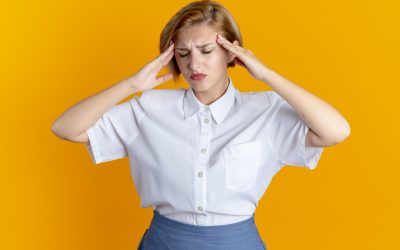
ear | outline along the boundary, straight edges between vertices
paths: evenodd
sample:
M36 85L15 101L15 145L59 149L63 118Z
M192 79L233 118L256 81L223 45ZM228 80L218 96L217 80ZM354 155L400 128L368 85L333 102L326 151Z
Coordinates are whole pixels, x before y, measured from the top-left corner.
M229 52L229 57L228 61L231 62L234 60L235 56L232 52ZM234 44L239 45L239 43L236 39L233 43Z

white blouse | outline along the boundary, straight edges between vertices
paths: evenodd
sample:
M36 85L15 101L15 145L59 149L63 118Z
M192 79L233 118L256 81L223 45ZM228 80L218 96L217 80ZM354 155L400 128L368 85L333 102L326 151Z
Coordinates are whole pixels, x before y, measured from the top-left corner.
M285 165L299 166L314 169L323 151L324 147L305 147L305 136L309 128L292 107L274 91L250 92L239 92L229 77L230 82L226 92L218 99L208 106L201 103L194 94L192 88L166 89L152 89L144 92L139 96L133 96L130 100L112 107L91 127L87 131L90 142L85 144L94 165L122 158L129 157L132 178L140 197L140 207L151 207L170 219L193 225L220 225L234 223L251 217L274 175Z

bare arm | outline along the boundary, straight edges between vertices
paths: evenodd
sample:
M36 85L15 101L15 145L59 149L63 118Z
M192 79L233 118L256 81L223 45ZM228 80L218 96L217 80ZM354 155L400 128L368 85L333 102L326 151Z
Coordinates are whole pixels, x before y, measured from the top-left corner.
M52 126L52 130L55 135L62 139L75 142L88 142L88 138L86 132L86 130L95 124L105 112L125 98L137 92L132 86L130 82L125 79L79 102L75 104L58 117Z
M64 112L61 116L56 119L52 126L53 133L62 139L75 142L88 142L88 137L86 131L91 127L112 107L128 96L138 92L142 92L153 88L166 81L172 79L173 75L171 74L166 74L157 78L158 72L169 62L174 55L173 50L174 46L172 41L169 46L159 55L154 59L148 63L132 76L117 83L77 103Z
M230 60L233 60L241 66L245 67L255 78L266 83L288 103L306 123L310 129L308 130L305 142L306 146L315 146L313 147L329 146L340 143L350 135L350 126L346 119L333 107L320 98L270 69L259 60L251 50L248 50L240 46L238 41L231 42L219 35L216 40L221 46L230 52Z
M284 99L292 106L299 115L307 124L310 128L306 136L306 146L331 146L339 143L349 136L350 132L350 128L349 124L343 116L334 108L326 102L294 83L268 68L266 68L263 80L267 83Z

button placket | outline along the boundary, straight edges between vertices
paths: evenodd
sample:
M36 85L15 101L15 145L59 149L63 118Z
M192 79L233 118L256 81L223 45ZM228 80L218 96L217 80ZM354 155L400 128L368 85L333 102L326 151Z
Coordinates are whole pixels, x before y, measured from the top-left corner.
M206 192L205 191L206 186L205 188L206 183L204 170L205 168L204 166L199 164L194 169L194 189L195 193L194 194L194 199L197 213L198 212L202 212L204 211L205 197ZM197 208L201 207L201 209L200 210Z
M203 111L201 112L199 112L200 124L201 135L202 134L206 134L211 133L211 113L209 112L209 108L205 108L205 110L203 106Z
M207 106L203 106L203 112L199 112L200 125L200 129L199 148L199 155L201 163L202 164L207 164L209 156L209 144L211 137L211 133L212 133L210 124L210 114L209 109ZM205 119L207 119L207 123L204 122Z
M206 174L205 170L208 163L209 157L209 145L211 137L211 122L209 109L207 106L203 106L201 111L197 114L200 122L200 129L198 149L198 163L194 170L194 174L195 182L194 180L195 200L195 210L199 213L205 213L206 189Z

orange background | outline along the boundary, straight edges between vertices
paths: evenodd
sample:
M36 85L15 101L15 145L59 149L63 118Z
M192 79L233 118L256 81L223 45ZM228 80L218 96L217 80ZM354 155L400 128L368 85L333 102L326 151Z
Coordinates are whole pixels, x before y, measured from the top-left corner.
M128 158L93 166L84 145L61 140L51 132L51 125L60 114L77 102L132 74L158 55L159 35L166 22L182 7L190 1L7 1L1 3L1 73L2 153L0 240L0 249L135 249L152 217L152 208L140 209L138 195L131 179ZM250 1L221 1L231 12L241 28L245 48L251 49L267 66L331 104L347 119L351 126L351 135L342 143L325 149L316 169L285 167L275 176L256 211L256 223L263 239L270 250L400 249L399 236L400 215L399 146L399 37L398 1L345 0L325 1ZM272 90L267 84L256 80L243 68L237 67L228 71L239 91L259 91ZM175 88L174 82L170 81L156 88Z

